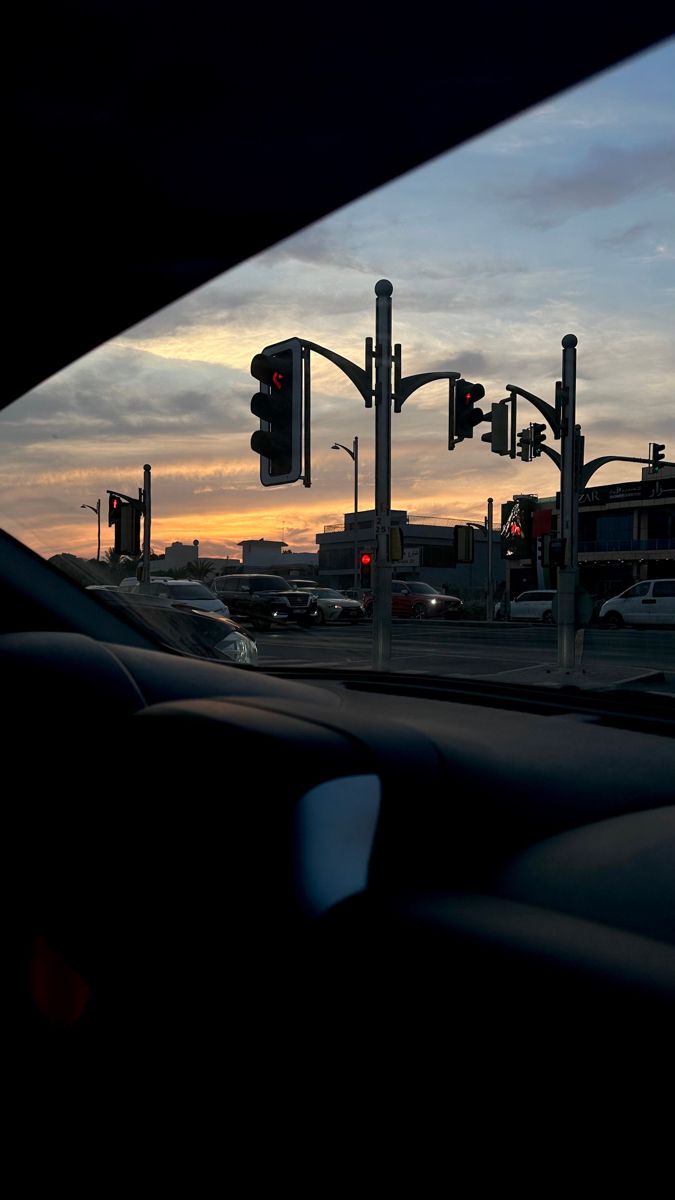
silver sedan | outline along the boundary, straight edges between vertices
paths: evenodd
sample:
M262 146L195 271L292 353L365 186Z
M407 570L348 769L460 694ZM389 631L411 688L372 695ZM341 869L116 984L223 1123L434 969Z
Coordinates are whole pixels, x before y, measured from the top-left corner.
M356 600L345 597L342 593L332 588L325 587L297 588L297 590L311 591L317 598L321 624L341 622L348 622L355 623L363 618L365 614L362 604Z

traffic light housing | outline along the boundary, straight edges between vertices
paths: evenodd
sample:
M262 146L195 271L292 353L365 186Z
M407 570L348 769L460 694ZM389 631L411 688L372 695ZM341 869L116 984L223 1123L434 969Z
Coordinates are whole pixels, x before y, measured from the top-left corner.
M111 494L109 496L108 522L108 526L118 525L121 519L122 501L119 495Z
M390 552L389 556L391 562L398 562L402 560L404 555L404 535L400 526L393 526L390 530L389 544Z
M132 557L137 557L141 550L140 529L141 517L144 513L144 503L140 500L136 501L116 493L109 493L108 525L114 527L114 550L116 554Z
M371 578L372 556L370 552L362 552L359 557L360 571L360 587L366 589L371 587Z
M251 398L251 412L260 419L260 429L254 432L251 438L251 447L260 457L260 478L264 486L296 482L302 474L302 425L303 407L302 384L302 344L298 338L292 338L268 347L253 357L250 369L252 376L262 384L262 389Z
M116 549L119 554L135 558L139 556L141 550L140 533L140 527L142 507L138 504L128 502L122 505L120 522L116 529ZM119 531L119 540L117 536Z
M529 427L519 431L517 439L518 445L517 456L525 462L530 462L533 457L530 428Z
M474 562L474 529L470 526L463 526L455 526L454 533L455 557L457 564L470 564Z
M547 428L544 423L530 423L530 430L531 458L541 457L541 445L546 439L546 435L543 431Z
M491 412L484 415L483 419L491 423L491 431L482 435L481 440L490 444L492 452L503 456L510 453L509 422L508 404L502 401L491 404Z
M475 426L483 421L484 417L482 410L475 408L476 403L485 396L485 389L481 384L473 383L463 379L459 379L455 381L454 396L454 433L458 440L473 438L473 431Z
M651 443L649 445L650 471L654 473L658 472L661 468L661 464L665 457L665 444Z

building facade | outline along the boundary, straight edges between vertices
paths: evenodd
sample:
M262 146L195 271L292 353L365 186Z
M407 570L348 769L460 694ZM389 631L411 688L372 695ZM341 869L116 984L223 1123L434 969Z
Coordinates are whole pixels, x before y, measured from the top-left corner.
M404 543L403 559L393 564L393 578L408 580L421 580L451 594L458 594L462 598L485 599L488 575L488 539L485 527L474 528L473 562L457 562L455 529L467 526L450 518L429 518L409 516L406 510L392 510L391 523L402 530ZM326 528L315 537L319 548L319 577L322 584L344 591L355 587L355 567L362 552L376 553L375 510L346 514L342 524ZM492 532L492 580L496 583L505 579L505 565L500 555L500 533L498 525Z
M640 480L587 487L579 498L578 552L579 582L595 599L602 600L619 593L641 579L675 577L675 467L665 466L655 473L643 468ZM560 509L558 496L542 499L532 497L531 526L523 543L523 552L514 551L507 560L507 584L510 597L530 588L555 587L557 570L547 551L559 528ZM502 522L502 552L509 534ZM514 497L503 505L503 514L519 498Z

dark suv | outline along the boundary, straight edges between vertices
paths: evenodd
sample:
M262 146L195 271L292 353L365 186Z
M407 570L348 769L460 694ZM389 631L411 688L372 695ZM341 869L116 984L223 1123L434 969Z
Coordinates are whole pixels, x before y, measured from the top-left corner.
M211 582L212 590L228 607L232 616L241 620L250 621L256 629L265 631L274 625L282 625L293 622L308 628L319 623L320 617L316 596L296 590L288 581L279 576L263 574L234 574L218 577Z

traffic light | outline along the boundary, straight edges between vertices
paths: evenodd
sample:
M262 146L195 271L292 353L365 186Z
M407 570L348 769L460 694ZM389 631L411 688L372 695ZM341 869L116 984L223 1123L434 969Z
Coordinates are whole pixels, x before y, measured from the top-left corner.
M109 496L108 527L119 524L121 518L122 500L118 495L110 494Z
M463 379L459 379L455 381L454 400L454 434L460 440L473 437L473 431L475 426L483 421L484 417L482 410L475 408L476 402L485 396L485 388L480 384L472 383Z
M460 563L470 564L474 562L474 529L470 526L455 526L454 533L455 554L456 562Z
M129 502L121 505L121 518L119 524L116 528L116 548L120 554L136 558L140 553L140 534L141 508L139 504ZM119 531L119 539L117 536Z
M547 439L544 431L547 426L543 423L530 423L531 458L541 457L541 444Z
M503 401L491 404L491 412L483 417L484 420L490 422L492 427L490 432L482 435L481 440L491 444L491 451L502 456L509 453L510 449L509 428L509 417L508 406L506 402Z
M531 439L531 433L529 427L518 432L518 450L516 456L520 458L525 462L531 461L533 457Z
M360 554L360 584L362 588L371 588L371 577L372 555L368 552L364 552Z
M501 558L521 559L531 557L532 551L532 516L531 501L526 498L519 499L514 497L513 501L502 504L501 513Z
M298 480L302 472L302 345L299 339L294 338L268 347L253 357L250 369L252 375L264 388L251 398L251 412L260 419L260 429L254 432L251 438L251 447L260 456L260 478L264 486L291 483Z
M397 562L403 560L404 550L404 535L402 529L398 526L393 526L390 530L389 544L390 548L390 561Z
M649 448L650 468L651 472L656 473L661 469L660 465L663 461L665 457L665 444L650 443Z

